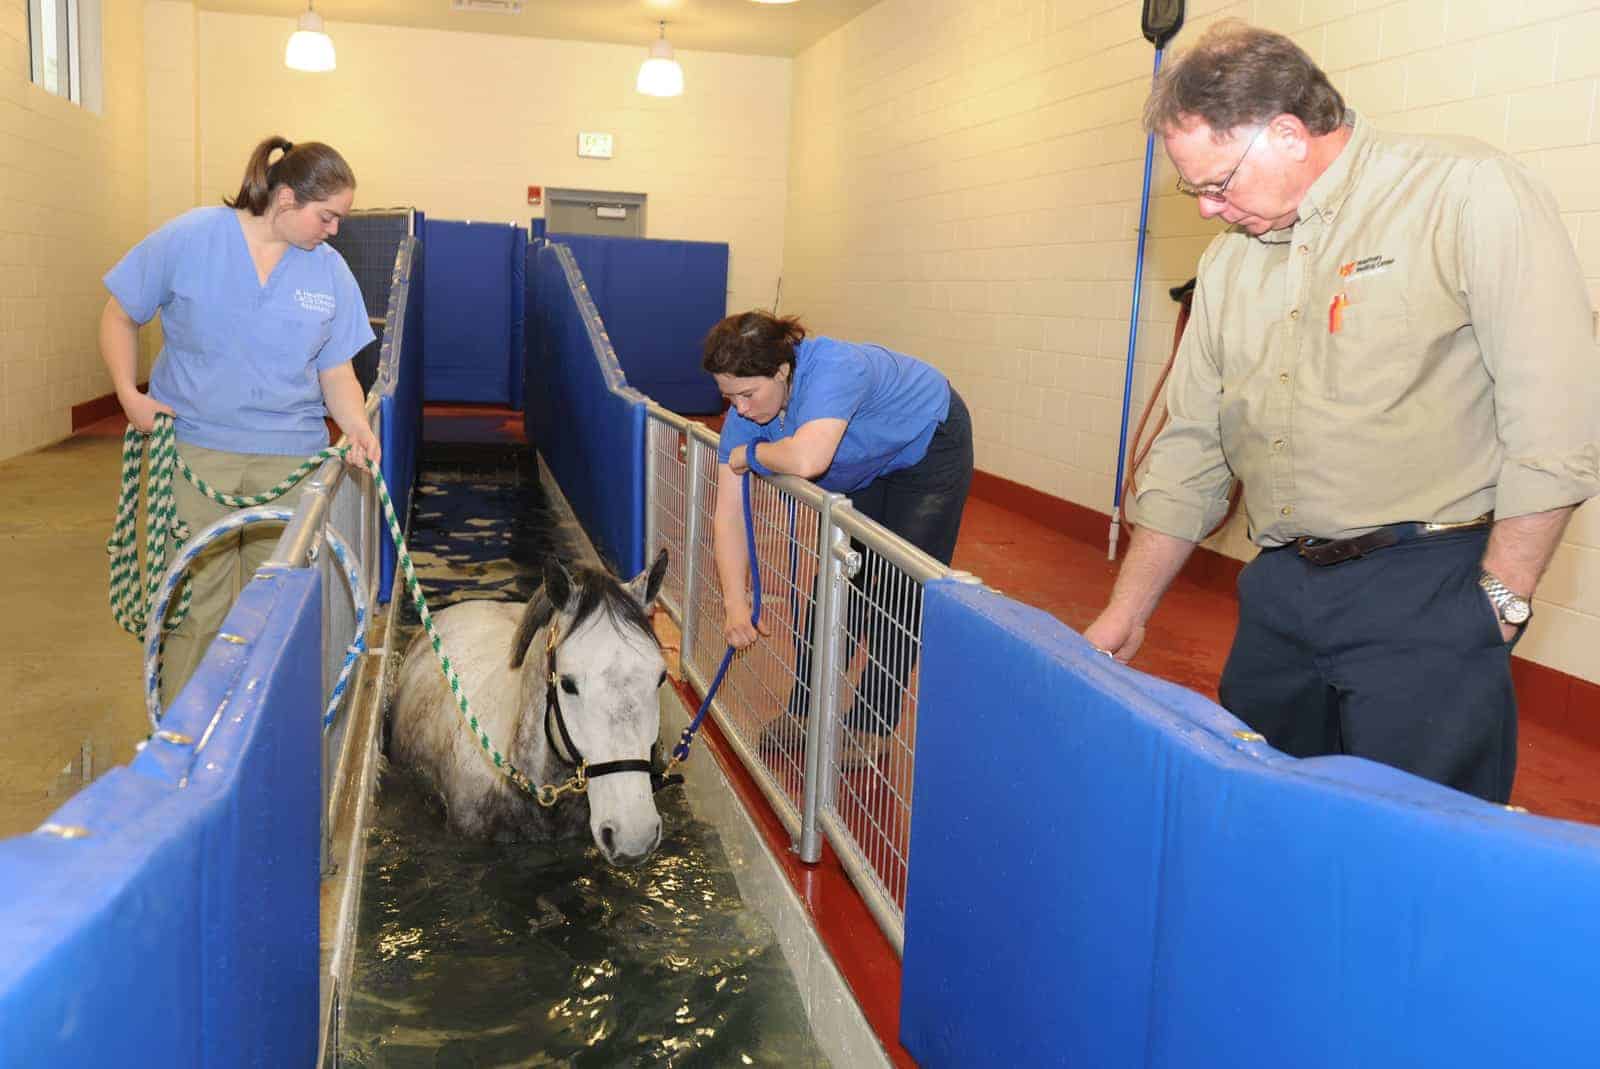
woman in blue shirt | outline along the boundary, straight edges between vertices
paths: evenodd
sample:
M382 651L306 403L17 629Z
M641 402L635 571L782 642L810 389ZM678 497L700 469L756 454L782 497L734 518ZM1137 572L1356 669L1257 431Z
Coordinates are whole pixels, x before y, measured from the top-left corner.
M102 313L99 348L128 421L148 433L158 412L173 415L179 454L200 477L225 494L258 494L273 486L329 441L324 417L330 415L351 441L350 464L379 459L380 447L367 419L351 359L374 338L358 286L339 253L324 244L351 209L356 181L347 161L328 145L269 137L250 156L238 195L221 206L195 209L166 224L134 247L103 279L111 296ZM193 595L187 619L165 639L162 698L169 705L209 645L240 588L267 558L281 531L255 526L212 544L190 570ZM192 533L228 512L179 478L175 485L177 516ZM138 328L160 312L164 342L151 374L148 395L137 387ZM300 487L281 500L291 508Z
M856 509L944 564L951 563L973 470L972 428L965 403L943 375L925 362L881 347L809 335L796 317L777 317L759 310L725 318L709 333L702 361L731 405L720 438L717 505L713 525L714 556L724 597L724 635L729 644L741 649L757 640L759 629L750 624L749 572L739 480L745 470L795 475L849 496ZM857 759L876 757L898 725L903 690L913 667L913 655L893 656L894 631L919 635L920 606L912 604L897 627L877 626L869 640L869 657L856 691L856 705L845 713ZM795 752L807 703L813 599L808 601L805 626L797 635L797 684L789 699L789 717L763 735L763 747ZM848 622L851 632L859 637L863 613L856 611ZM861 590L866 579L865 569L851 581Z

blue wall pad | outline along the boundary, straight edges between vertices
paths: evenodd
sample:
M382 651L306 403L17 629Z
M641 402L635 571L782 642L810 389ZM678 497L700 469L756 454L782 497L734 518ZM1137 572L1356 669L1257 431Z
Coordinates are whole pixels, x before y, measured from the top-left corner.
M728 244L563 234L551 234L550 241L567 245L573 252L630 385L668 409L682 413L716 413L723 410L722 398L710 376L700 368L704 336L726 313L729 249Z
M625 577L643 568L644 508L645 399L627 384L569 249L542 243L528 249L527 306L534 311L527 337L527 405L524 418L529 442L538 449L593 543Z
M430 402L472 402L510 405L517 391L522 349L516 336L513 261L523 259L526 243L525 233L519 226L430 220L424 224L424 258L430 283L424 292L424 400Z
M419 248L411 260L409 277L396 284L403 287L402 325L394 389L380 400L382 415L382 469L395 511L403 530L407 527L422 437L423 317L423 293L426 287L424 258ZM397 552L384 521L380 524L378 601L385 602L390 599L397 563Z
M1578 1065L1594 1063L1593 996L1600 978L1600 829L1514 813L1363 760L1336 757L1296 761L1235 733L1244 725L1196 694L1111 663L1051 616L972 586L941 580L927 586L902 991L901 1041L924 1067L1016 1066L1271 1067Z
M0 1063L7 1066L96 1067L110 1064L191 1067L311 1065L317 1052L321 658L321 584L316 568L279 573L250 583L222 626L244 644L217 641L162 723L194 741L180 745L155 737L128 767L114 769L67 802L50 821L88 829L86 838L66 839L37 832L0 843L0 933Z

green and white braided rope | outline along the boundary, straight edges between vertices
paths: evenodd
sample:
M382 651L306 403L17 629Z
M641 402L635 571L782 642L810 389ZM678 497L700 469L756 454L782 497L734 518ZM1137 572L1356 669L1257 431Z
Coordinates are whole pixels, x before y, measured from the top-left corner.
M558 786L548 785L535 789L526 775L496 749L470 708L466 693L450 659L443 651L441 639L434 625L412 563L401 527L381 472L370 460L367 465L373 475L377 494L396 549L397 559L406 581L406 585L461 715L495 769L499 771L518 788L536 797L545 805L551 805L562 792L582 790L585 781L581 770L564 784Z
M106 548L110 559L110 600L114 616L125 631L137 637L144 635L149 607L165 573L170 535L178 544L188 540L189 530L177 519L173 478L175 468L200 494L225 507L244 508L268 504L287 493L327 459L344 455L346 448L329 447L307 458L295 471L260 495L232 495L216 490L197 475L177 452L173 418L163 412L155 417L153 430L147 435L130 425L125 432L117 516ZM149 482L143 581L136 546L141 473L148 459ZM177 607L164 628L170 632L187 616L193 590L186 580Z
M106 546L111 560L111 606L120 626L137 637L145 635L149 605L155 604L166 569L169 534L180 543L188 540L188 530L177 520L173 484L174 468L205 497L228 508L249 508L269 503L285 494L329 458L343 456L349 447L329 447L311 456L275 486L257 495L232 495L219 492L198 476L177 453L172 417L160 413L150 435L129 426L124 438L121 490L113 533ZM491 765L521 790L550 806L564 793L581 792L587 784L582 769L563 784L534 787L525 774L496 749L471 709L464 687L442 645L409 554L404 535L379 466L368 459L368 466L410 595L463 718ZM136 532L141 471L148 456L150 472L145 565L147 580L140 582ZM191 595L189 582L185 580L179 603L165 629L170 632L187 613Z

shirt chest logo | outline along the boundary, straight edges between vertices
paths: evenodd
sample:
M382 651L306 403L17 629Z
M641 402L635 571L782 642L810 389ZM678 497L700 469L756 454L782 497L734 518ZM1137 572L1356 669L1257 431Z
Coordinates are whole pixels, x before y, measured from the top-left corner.
M307 311L319 314L332 314L335 310L335 299L332 294L302 289L295 289L294 298L301 308Z
M1396 261L1392 257L1379 254L1364 257L1341 264L1338 269L1340 277L1346 279L1386 273Z

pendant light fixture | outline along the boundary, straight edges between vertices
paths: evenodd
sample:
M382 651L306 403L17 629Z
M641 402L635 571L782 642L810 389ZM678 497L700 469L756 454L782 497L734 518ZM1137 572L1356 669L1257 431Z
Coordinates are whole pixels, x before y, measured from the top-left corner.
M308 0L308 11L299 17L297 28L287 42L284 58L285 65L290 69L307 72L325 72L334 70L336 66L335 48L331 39L324 30L323 18L313 10L312 0Z
M673 50L664 33L665 21L660 21L660 38L651 44L648 56L639 69L636 81L636 90L641 94L660 97L674 97L682 94L684 85L683 71L680 65L673 57Z

